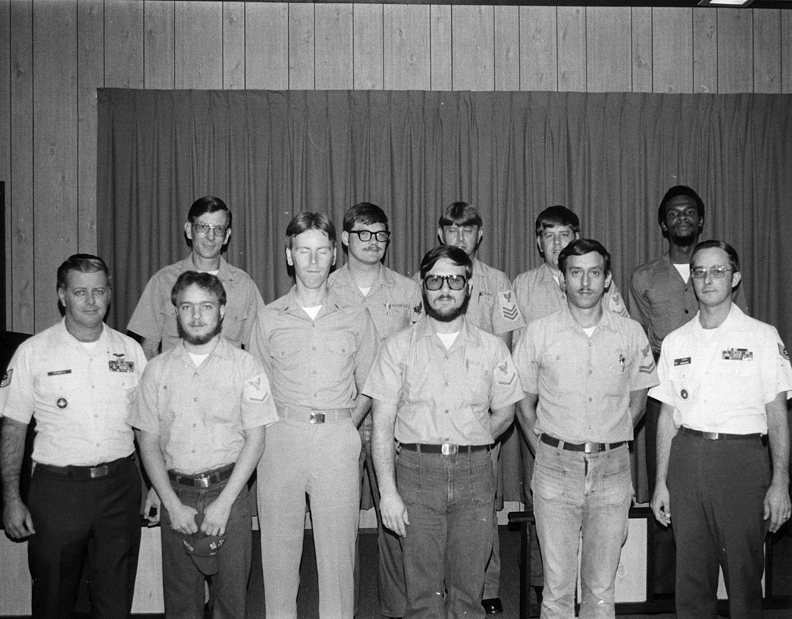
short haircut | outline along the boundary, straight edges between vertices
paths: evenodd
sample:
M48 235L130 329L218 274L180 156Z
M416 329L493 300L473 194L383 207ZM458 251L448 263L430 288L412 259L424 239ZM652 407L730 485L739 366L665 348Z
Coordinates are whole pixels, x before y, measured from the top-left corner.
M572 211L566 207L561 205L554 205L543 210L538 216L535 223L535 228L536 236L539 237L546 228L554 226L569 226L575 234L579 233L580 227L579 217Z
M330 241L334 244L336 243L336 229L329 217L322 213L305 211L298 214L289 222L286 231L286 246L291 249L293 239L298 235L309 230L317 230L326 234Z
M476 226L480 227L484 224L478 210L475 206L465 202L457 201L446 207L439 219L439 227L454 225L461 226Z
M227 215L227 227L230 229L232 225L232 215L224 201L217 197L211 196L204 196L196 200L191 206L188 213L188 222L193 223L202 215L206 213L213 213L219 211L225 211Z
M85 273L104 272L107 278L108 288L111 284L111 278L108 267L101 257L89 254L81 253L71 255L66 261L64 261L57 270L57 283L56 288L65 290L67 286L67 276L70 271L76 271Z
M226 291L223 285L217 276L207 272L187 271L179 275L171 291L171 300L173 305L177 307L178 298L181 292L190 286L195 285L201 289L214 295L221 306L225 306L227 301Z
M368 224L367 225L380 223L385 225L385 229L388 230L388 218L382 209L378 206L372 203L366 202L359 202L348 209L345 214L343 220L343 231L350 232L356 223Z
M426 275L442 257L447 259L457 266L464 266L466 271L465 275L468 280L471 278L473 265L471 259L465 251L455 246L443 245L434 248L425 254L420 265L420 274L422 282Z
M697 253L702 250L713 248L721 249L726 252L733 272L740 272L740 263L738 254L732 245L724 241L718 240L708 240L697 244L695 247L691 256L690 263L691 269L693 266L694 260Z
M566 264L568 256L582 256L592 252L599 253L604 259L605 275L611 273L611 256L604 246L598 241L591 239L577 239L569 244L560 252L558 261L560 271L565 274Z
M658 223L662 225L664 222L666 214L667 204L674 198L680 196L687 196L694 200L699 217L702 219L704 218L704 204L702 200L695 190L687 186L682 185L678 185L670 188L666 193L661 201L658 210Z

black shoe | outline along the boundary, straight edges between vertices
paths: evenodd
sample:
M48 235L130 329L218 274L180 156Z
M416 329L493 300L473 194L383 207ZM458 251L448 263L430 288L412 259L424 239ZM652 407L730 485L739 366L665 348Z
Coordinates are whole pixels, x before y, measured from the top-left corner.
M500 598L491 598L485 599L481 602L486 614L500 614L504 612L503 605Z

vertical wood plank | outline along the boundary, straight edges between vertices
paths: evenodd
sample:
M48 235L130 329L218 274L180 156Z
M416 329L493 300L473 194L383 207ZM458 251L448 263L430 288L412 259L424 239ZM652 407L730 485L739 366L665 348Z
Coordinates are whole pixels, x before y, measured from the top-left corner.
M752 11L718 8L717 13L717 21L718 35L717 39L718 75L718 93L726 93L751 92L753 88L753 44Z
M248 2L245 9L246 17L245 62L245 83L247 88L282 89L289 89L289 6L285 3L258 3Z
M593 92L611 91L618 92L630 91L632 74L631 67L631 42L630 7L587 7L586 12L587 69L587 90Z
M78 140L78 155L77 159L78 171L77 187L78 203L78 238L77 246L81 252L96 253L97 243L97 203L96 199L97 183L97 96L96 89L103 86L104 66L104 41L103 37L104 9L101 0L84 1L78 2L77 25L77 94L78 116L77 126Z
M647 7L637 7L631 9L632 19L632 92L652 92L654 71L652 9Z
M717 12L710 9L703 9L695 8L693 12L693 90L697 93L718 93L718 77L717 73L718 61L717 38Z
M495 52L495 89L502 91L515 91L520 89L520 29L519 8L515 6L496 6L494 10L495 30L494 34Z
M223 2L222 7L223 66L223 89L245 89L246 80L246 18L244 2ZM280 25L281 39L287 31L285 19ZM285 50L282 56L285 65L287 55ZM283 6L283 13L286 14L286 10ZM285 69L282 74L287 75Z
M781 34L780 38L781 44L781 92L785 94L792 94L792 11L781 11Z
M315 6L316 16L316 89L353 89L353 36L352 32L353 18L352 4L344 3L336 4L319 4Z
M144 72L144 4L136 0L116 0L112 2L106 2L104 8L104 26L105 30L104 51L105 69L104 82L106 87L131 88L143 88L145 83Z
M585 91L587 87L586 78L586 16L585 9L581 7L558 7L556 11L558 24L558 89L562 91Z
M315 31L314 18L315 4L289 4L289 33L288 37L289 53L289 89L313 89L315 82L314 68L315 50Z
M753 92L762 93L781 93L781 50L780 43L781 10L764 9L763 10L753 10L753 49L754 55L753 72Z
M0 180L5 182L6 198L3 225L4 235L0 242L6 267L4 275L5 279L4 298L6 302L3 308L4 320L0 325L0 329L12 330L12 309L14 293L12 277L13 257L11 250L12 210L11 197L11 55L10 50L11 38L10 0L1 0L0 5L0 41L4 42L0 46Z
M34 159L35 181L33 194L35 243L34 247L35 283L35 329L39 330L54 323L58 317L52 284L52 275L63 260L78 249L77 166L77 0L63 0L56 3L35 3L33 9L33 47L35 51L33 66L34 114Z
M354 4L353 9L353 89L384 89L384 50L383 45L384 31L384 8L382 4ZM428 53L425 60L428 67Z
M386 5L383 10L384 26L384 88L390 90L427 90L432 88L431 75L430 28L429 24L430 8L426 6L414 5Z
M148 89L173 89L175 81L174 54L174 27L175 13L174 2L170 0L153 1L149 0L144 3L144 87Z
M450 5L430 5L430 18L431 22L430 31L431 67L431 90L452 90L453 86L452 43L452 13Z
M176 1L174 18L175 82L176 89L221 89L223 81L222 46L222 4L219 0L210 2L194 1Z
M557 46L556 27L556 9L552 7L520 7L519 12L520 36L520 90L558 90L558 75L560 68L561 41ZM575 60L570 58L572 71ZM572 36L576 34L573 29Z
M653 21L653 91L659 93L689 93L693 91L693 64L692 9L680 8L656 8L652 11Z
M452 37L453 89L485 91L494 89L494 12L492 6L457 6L452 7Z

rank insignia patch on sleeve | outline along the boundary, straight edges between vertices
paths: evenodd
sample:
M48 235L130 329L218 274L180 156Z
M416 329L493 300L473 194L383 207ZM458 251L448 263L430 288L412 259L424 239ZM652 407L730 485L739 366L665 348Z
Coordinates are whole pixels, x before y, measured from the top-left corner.
M11 382L13 371L13 369L8 369L5 373L0 381L0 388L8 387Z
M779 355L780 353L781 357L787 361L790 361L789 356L785 347L779 341L778 345ZM0 386L5 386L4 384Z

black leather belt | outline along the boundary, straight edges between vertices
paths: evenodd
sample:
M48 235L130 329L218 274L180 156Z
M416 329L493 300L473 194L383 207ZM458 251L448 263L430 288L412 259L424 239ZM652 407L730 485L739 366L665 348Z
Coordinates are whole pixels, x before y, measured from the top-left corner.
M400 448L421 453L427 453L447 455L468 454L491 449L491 445L458 445L449 443L437 444L401 443Z
M196 488L208 488L213 484L220 483L227 480L230 477L235 465L231 464L195 475L187 475L179 473L173 470L169 470L168 474L171 481L180 485Z
M680 433L711 440L762 440L763 434L759 433L745 434L737 434L721 433L705 432L688 428L683 426L679 428Z
M562 441L546 434L542 434L539 439L544 443L553 447L558 447L559 444L563 443L563 450L588 453L597 453L603 451L612 450L627 444L629 441L623 441L612 443L604 443L588 442L579 444L575 444Z
M118 470L128 463L132 461L134 457L134 453L122 458L92 466L78 466L76 465L60 466L38 463L35 464L35 471L39 471L62 477L84 480L101 478L114 475Z

